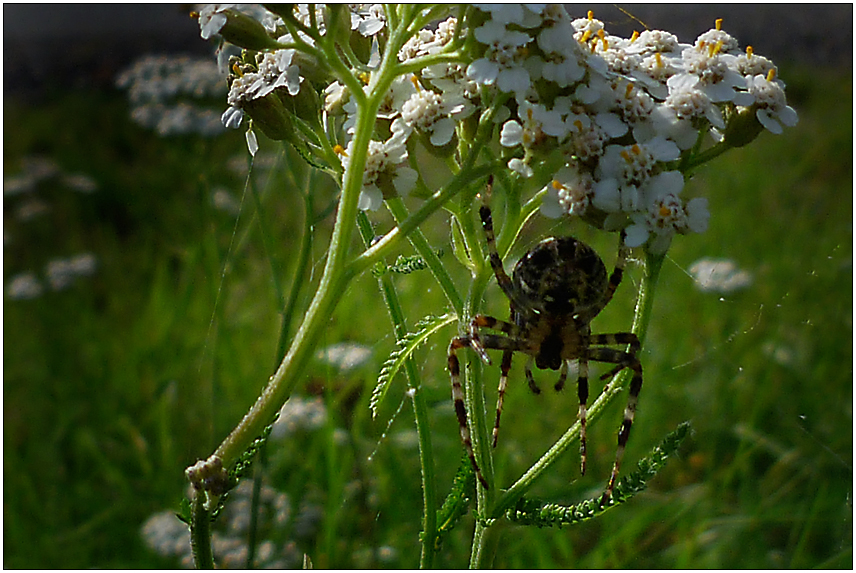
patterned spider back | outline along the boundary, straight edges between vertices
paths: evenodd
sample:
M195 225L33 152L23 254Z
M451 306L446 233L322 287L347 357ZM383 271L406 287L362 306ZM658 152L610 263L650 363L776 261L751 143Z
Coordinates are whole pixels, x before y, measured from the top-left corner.
M609 281L606 268L598 254L589 246L571 237L546 238L522 257L514 267L512 278L513 288L519 295L518 300L526 303L527 307L514 309L525 321L534 319L533 314L551 317L572 317L585 324L591 321L604 307L608 301L607 293Z

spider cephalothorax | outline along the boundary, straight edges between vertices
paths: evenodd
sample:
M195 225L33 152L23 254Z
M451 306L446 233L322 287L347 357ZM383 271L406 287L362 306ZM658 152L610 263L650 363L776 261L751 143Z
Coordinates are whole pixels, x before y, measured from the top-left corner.
M450 344L448 361L452 382L452 392L462 440L478 478L484 487L488 486L473 453L456 350L470 346L485 362L490 363L485 349L503 350L496 419L493 431L493 447L497 442L500 419L513 352L521 352L529 357L524 369L530 389L536 393L540 392L532 374L532 361L538 369L559 370L559 377L554 386L557 391L564 387L570 361L578 361L578 386L580 433L581 471L585 474L586 454L586 411L588 396L588 361L597 361L616 365L601 378L608 377L625 368L633 369L630 394L618 438L618 448L614 465L604 496L604 502L611 496L632 423L642 382L642 367L636 355L640 345L633 333L591 334L589 323L610 301L621 280L626 259L626 248L622 237L614 271L609 276L601 259L591 247L571 237L547 238L526 253L515 266L511 278L506 273L496 248L491 210L488 205L490 182L480 212L491 264L501 289L510 302L511 319L508 323L486 315L474 315L467 334L454 338ZM481 329L498 330L505 334L482 334ZM607 347L624 344L626 351Z

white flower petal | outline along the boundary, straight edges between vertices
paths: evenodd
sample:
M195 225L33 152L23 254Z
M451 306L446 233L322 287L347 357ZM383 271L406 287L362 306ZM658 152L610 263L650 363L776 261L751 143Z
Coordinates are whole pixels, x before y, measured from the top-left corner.
M523 136L524 130L520 123L513 120L509 120L503 125L500 136L500 144L505 147L514 147L523 143Z
M467 78L481 84L492 85L496 80L499 71L499 67L496 63L484 58L480 58L472 62L467 68L466 72Z
M375 211L382 205L383 197L380 189L373 185L362 187L358 203L358 208L364 211L368 210Z
M637 247L643 244L648 240L649 232L646 226L641 223L636 223L629 226L625 229L626 234L625 243L629 248Z

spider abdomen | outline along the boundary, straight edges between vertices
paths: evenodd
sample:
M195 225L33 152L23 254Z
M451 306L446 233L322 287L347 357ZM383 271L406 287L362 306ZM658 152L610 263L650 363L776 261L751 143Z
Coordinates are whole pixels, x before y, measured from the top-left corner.
M529 311L550 316L565 315L572 317L579 316L583 322L589 322L605 305L604 294L607 290L608 278L606 267L599 256L591 247L571 237L546 238L525 254L515 266L512 277L514 288L528 308L516 309L526 315Z

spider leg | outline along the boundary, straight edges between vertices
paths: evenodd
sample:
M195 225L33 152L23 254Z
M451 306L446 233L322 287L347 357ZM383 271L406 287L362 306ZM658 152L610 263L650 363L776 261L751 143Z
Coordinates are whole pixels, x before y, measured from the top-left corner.
M588 359L604 362L614 363L618 365L616 371L626 368L633 370L633 375L631 380L628 401L624 411L624 416L618 435L618 447L612 472L605 491L601 500L601 505L607 503L612 495L634 418L643 381L641 364L635 354L629 353L614 349L604 348L591 348L588 354ZM617 335L599 335L603 337L615 336Z
M527 352L527 347L524 341L518 338L511 336L507 337L489 334L484 336L484 343L486 347L494 349L499 349L503 350L502 360L500 369L501 373L498 390L495 424L492 433L492 444L495 448L498 440L500 422L504 401L504 397L507 387L508 374L511 368L513 352L518 351ZM513 324L492 319L496 325L495 328L500 328L505 332L513 334L518 330L517 326Z
M524 370L530 390L535 394L540 394L541 390L536 384L532 372L532 365L533 359L531 356L525 365Z
M461 440L475 472L477 478L485 489L490 489L482 473L476 459L472 444L472 437L469 427L463 389L460 380L460 366L456 351L461 348L473 346L471 335L465 335L453 339L449 345L448 366L451 376L452 394L456 415L459 423ZM500 381L500 392L498 400L496 424L493 433L494 444L498 435L498 427L507 378L511 363L511 354L515 351L525 351L526 347L523 341L516 338L490 334L481 335L482 348L503 349L502 374ZM502 329L517 330L516 326L510 323L505 323L489 317L483 316L478 320L486 325L491 324Z
M559 376L554 386L554 390L557 392L563 390L567 378L568 370L568 365L567 361L563 361L559 375Z
M621 345L619 344L629 345L629 354L634 355L640 350L641 346L637 336L632 333L619 333L615 334L608 334L592 335L590 339L590 344L594 346L607 345ZM599 380L604 380L613 376L626 367L625 363L619 363L612 369L601 376Z
M456 354L456 350L464 347L471 346L471 340L467 335L453 339L449 345L448 366L451 376L452 396L460 430L461 441L470 460L477 478L485 489L490 489L479 467L474 454L471 435L469 428L463 390L460 381L460 365Z
M623 229L620 234L619 245L619 250L614 269L610 277L603 305L604 306L610 302L617 288L622 281L624 269L625 269L627 256L629 249L625 243L626 233Z
M486 364L490 365L491 362L485 350L485 346L482 344L479 332L479 328L488 328L502 331L508 334L514 334L519 330L517 326L511 323L499 320L490 316L482 315L477 315L471 320L469 337L470 341L470 346Z
M580 453L581 475L585 475L586 470L587 454L586 429L587 427L587 401L589 392L588 381L588 358L585 352L580 356L578 367L579 371L578 376L578 397L579 401L578 418L580 425Z
M502 261L496 246L496 240L493 225L492 212L489 205L489 200L492 190L493 175L490 175L488 180L485 191L482 195L482 205L480 206L479 213L486 238L489 255L489 260L492 268L497 279L498 285L506 296L511 302L513 307L525 308L526 304L514 290L512 281L504 269Z
M498 390L495 424L492 433L492 445L494 448L497 446L501 415L503 406L505 391L506 393L508 374L511 367L513 352L512 350L504 350L502 357L501 367L500 369L501 373Z

